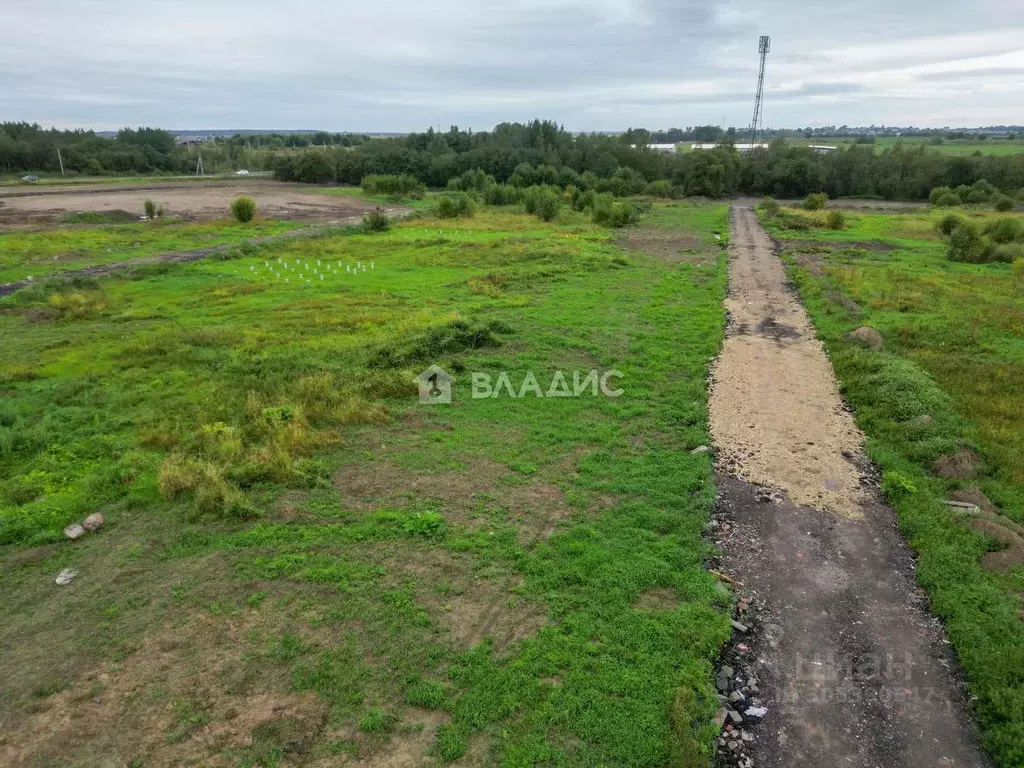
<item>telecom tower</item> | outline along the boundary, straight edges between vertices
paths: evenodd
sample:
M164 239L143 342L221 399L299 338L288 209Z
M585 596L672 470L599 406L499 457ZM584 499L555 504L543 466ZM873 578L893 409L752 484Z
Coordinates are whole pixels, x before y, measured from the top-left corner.
M770 36L760 36L759 42L760 65L751 130L751 145L756 144L761 120L763 96L763 88L766 58L770 48Z

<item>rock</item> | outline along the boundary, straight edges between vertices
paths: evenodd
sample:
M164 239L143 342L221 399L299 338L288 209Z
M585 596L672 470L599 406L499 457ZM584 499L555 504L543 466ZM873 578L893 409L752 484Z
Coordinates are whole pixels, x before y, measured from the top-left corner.
M723 675L719 675L716 679L716 687L719 691L724 692L728 691L729 685L729 679Z
M55 580L56 585L66 585L71 583L77 575L77 571L70 568L66 568L59 573Z
M739 631L737 632L745 633L749 631L749 627L742 623L732 619L731 624L734 630Z
M949 479L956 479L971 478L978 474L982 466L982 459L978 454L969 449L963 449L954 453L939 457L932 465L932 471L939 477Z
M82 526L85 530L92 531L98 530L104 526L105 520L102 514L98 512L91 514L82 522Z
M880 333L876 330L867 326L861 326L848 335L848 339L873 350L880 350L884 344L884 339Z
M730 702L734 703L745 700L743 694L739 691L733 691L728 698Z
M730 721L735 725L739 725L743 723L743 718L740 713L735 710L728 710L727 715Z
M724 724L727 717L727 711L724 707L719 709L715 716L714 721L717 727L721 729Z
M765 716L769 710L765 707L761 706L755 706L747 709L745 713L748 717L760 718Z
M734 669L730 666L723 666L721 669L719 674L727 678L731 678L735 675Z
M697 455L710 452L711 448L706 445L701 445L692 450L691 450L690 454Z
M76 540L85 534L85 528L81 525L77 523L70 524L64 530L64 535L71 540Z
M727 742L728 748L733 751L737 750L740 745L739 741L731 740Z
M968 488L955 491L950 494L950 500L976 505L979 509L991 513L999 512L997 508L979 488Z

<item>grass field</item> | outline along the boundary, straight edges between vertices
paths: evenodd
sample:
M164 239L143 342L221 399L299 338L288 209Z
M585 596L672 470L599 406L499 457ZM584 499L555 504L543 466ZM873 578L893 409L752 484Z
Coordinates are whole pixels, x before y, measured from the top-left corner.
M686 244L647 255L572 214L551 225L510 211L485 209L469 220L415 219L376 235L348 234L278 242L233 259L144 268L72 287L48 280L0 301L0 567L0 756L30 755L40 765L90 764L107 758L124 764L331 765L348 756L373 764L564 765L702 765L710 760L715 701L710 664L729 633L728 594L701 566L708 546L700 536L714 499L710 457L689 450L707 442L705 376L723 335L724 256L712 233L725 231L725 206L676 204L655 209L652 242ZM472 398L471 373L507 374L516 389L532 371L544 392L555 373L619 370L622 396ZM456 376L452 405L418 405L412 377L433 362ZM109 522L74 544L63 539L61 527L99 508ZM57 251L101 248L89 238L121 237L112 230L61 232ZM71 586L54 586L58 570L79 571Z
M950 262L936 224L943 211L924 210L896 215L847 213L848 227L839 233L825 229L795 232L768 225L781 240L792 276L829 351L844 392L868 438L869 455L883 471L883 488L899 515L902 530L920 556L918 581L928 590L934 612L944 620L968 678L985 744L1001 766L1024 765L1024 627L1021 597L1024 593L1024 409L1019 405L1024 379L1024 285L1008 264L965 264ZM884 347L877 351L860 347L847 335L861 324L877 329L884 338ZM940 502L957 496L989 507L980 518L960 514ZM1020 214L968 213L980 221Z
M190 250L243 242L252 238L273 236L299 228L302 224L269 220L259 220L243 225L228 221L198 224L170 220L153 222L93 227L68 226L58 229L14 230L0 233L0 284L23 280L30 276L36 279L93 266L109 264L171 252Z
M1012 155L1024 152L1024 139L1003 139L991 138L983 140L955 139L943 139L941 143L935 143L934 139L926 137L878 137L872 145L878 152L900 145L906 148L924 146L946 155L966 156L978 153L985 155ZM804 146L817 145L847 147L855 144L855 138L816 138L812 139L786 138L787 143Z

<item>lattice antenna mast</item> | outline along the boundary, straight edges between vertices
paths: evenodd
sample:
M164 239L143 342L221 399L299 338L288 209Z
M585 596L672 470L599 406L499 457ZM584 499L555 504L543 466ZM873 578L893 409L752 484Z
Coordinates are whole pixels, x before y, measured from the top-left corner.
M771 40L769 36L761 36L759 39L759 47L760 61L758 81L755 100L754 111L751 126L751 138L750 140L752 145L756 143L761 120L763 101L763 86L764 82L766 58L770 48L770 44Z

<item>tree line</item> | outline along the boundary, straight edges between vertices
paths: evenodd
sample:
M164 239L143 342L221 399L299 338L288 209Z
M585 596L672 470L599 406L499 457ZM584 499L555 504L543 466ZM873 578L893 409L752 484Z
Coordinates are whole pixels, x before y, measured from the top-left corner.
M440 188L469 171L481 170L500 183L570 185L626 194L644 192L652 183L662 196L768 195L787 198L823 191L833 198L853 196L901 200L924 200L935 186L955 188L985 180L1004 193L1013 194L1024 187L1024 154L1001 156L947 156L921 145L896 145L879 153L870 145L856 145L825 155L777 140L764 149L741 153L733 149L728 133L716 137L725 143L714 150L674 153L655 152L645 147L653 135L644 129L631 129L619 135L570 133L553 121L534 120L528 123L502 123L490 131L434 130L387 138L321 133L295 139L296 134L228 137L199 145L177 145L172 134L156 129L121 130L112 140L88 131L57 131L23 123L0 123L0 173L60 172L56 149L60 147L66 171L82 174L192 172L201 156L207 171L241 168L273 170L277 179L310 183L359 185L369 175L409 175L429 187ZM711 126L686 130L696 138L712 137Z

